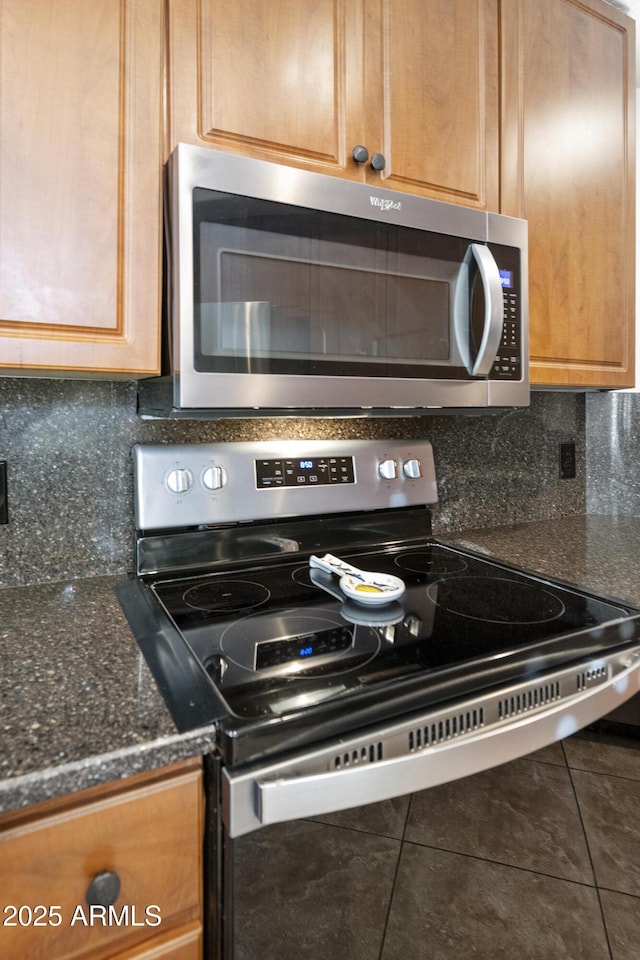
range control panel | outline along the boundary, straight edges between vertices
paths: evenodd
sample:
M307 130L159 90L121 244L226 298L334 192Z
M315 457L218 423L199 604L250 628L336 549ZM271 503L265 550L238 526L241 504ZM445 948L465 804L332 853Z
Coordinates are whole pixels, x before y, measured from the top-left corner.
M304 456L297 458L256 460L256 481L259 488L267 488L285 486L293 486L355 483L354 457L348 456L318 457Z
M138 530L191 527L287 517L411 506L437 502L437 491L432 448L428 441L385 441L371 440L305 441L301 440L179 445L156 444L134 446L134 465L136 524Z

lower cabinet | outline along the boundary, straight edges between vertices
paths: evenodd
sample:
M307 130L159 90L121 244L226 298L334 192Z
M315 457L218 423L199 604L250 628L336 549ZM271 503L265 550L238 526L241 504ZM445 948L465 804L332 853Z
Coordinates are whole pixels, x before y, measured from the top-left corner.
M202 858L204 811L201 764L195 759L149 773L0 816L0 954L4 960L108 960L153 960L195 960L202 957Z

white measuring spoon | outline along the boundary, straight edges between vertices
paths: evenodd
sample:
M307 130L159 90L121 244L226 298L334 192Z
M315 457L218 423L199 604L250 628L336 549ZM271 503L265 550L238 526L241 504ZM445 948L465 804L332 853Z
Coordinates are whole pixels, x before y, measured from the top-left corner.
M325 570L339 577L339 585L344 594L357 602L367 605L383 605L398 599L405 592L405 584L403 580L393 575L362 570L330 554L326 554L322 557L310 556L309 561L310 566Z

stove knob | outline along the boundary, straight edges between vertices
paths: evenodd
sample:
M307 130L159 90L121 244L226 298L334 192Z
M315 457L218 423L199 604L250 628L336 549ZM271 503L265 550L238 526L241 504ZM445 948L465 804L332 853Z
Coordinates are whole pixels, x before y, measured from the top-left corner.
M202 479L203 484L205 488L212 491L220 489L226 484L227 478L225 470L220 466L211 466L205 470Z
M422 477L422 466L420 460L412 458L403 463L403 472L406 478L415 479Z
M190 471L185 468L175 468L168 473L166 480L167 486L171 492L177 494L186 492L191 489L193 482L193 477Z
M393 459L386 459L379 464L378 471L379 475L382 479L391 480L397 478L398 474L398 463Z

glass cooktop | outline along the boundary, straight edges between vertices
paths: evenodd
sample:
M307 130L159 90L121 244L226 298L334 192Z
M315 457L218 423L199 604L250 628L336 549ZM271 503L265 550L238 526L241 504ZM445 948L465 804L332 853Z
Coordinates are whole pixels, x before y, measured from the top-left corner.
M345 598L334 575L309 568L307 556L202 576L160 580L150 586L233 715L246 720L288 716L317 705L341 702L350 695L396 691L404 685L432 684L483 675L485 684L524 675L533 676L553 667L630 642L623 625L615 622L630 615L628 608L432 541L419 546L340 556L362 569L397 575L406 582L406 591L400 600L382 607L368 607Z

